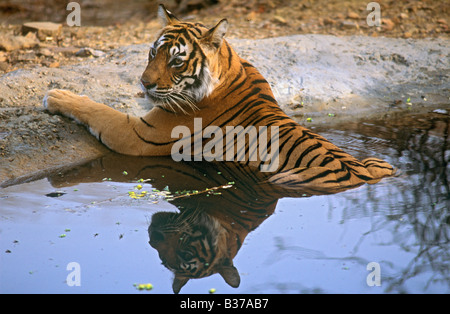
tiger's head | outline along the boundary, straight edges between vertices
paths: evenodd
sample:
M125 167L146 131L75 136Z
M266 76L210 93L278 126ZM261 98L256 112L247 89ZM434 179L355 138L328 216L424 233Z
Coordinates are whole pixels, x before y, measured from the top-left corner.
M217 219L200 210L186 210L180 213L161 212L153 214L151 223L148 230L150 240L149 244L157 250L163 265L172 271L175 275L172 287L175 294L179 292L189 279L206 277L214 274L218 272L231 287L238 287L240 283L240 277L237 270L233 265L231 253L228 246L229 234L226 229L222 227Z
M149 53L147 66L141 77L141 85L148 98L156 104L164 106L172 111L178 109L185 113L188 106L193 110L197 109L196 104L211 93L217 81L217 56L229 24L226 19L221 20L217 25L209 29L200 23L181 22L160 4L158 11L158 15L164 27L151 47Z

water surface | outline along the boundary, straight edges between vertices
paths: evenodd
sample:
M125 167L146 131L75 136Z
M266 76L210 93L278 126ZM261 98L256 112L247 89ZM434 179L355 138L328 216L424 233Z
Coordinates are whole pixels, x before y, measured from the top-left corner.
M242 169L231 164L198 163L175 163L169 158L134 158L111 154L88 163L53 172L29 182L0 189L0 293L172 293L173 272L163 265L155 246L162 244L154 232L153 245L149 245L150 235L148 230L153 214L163 212L178 213L183 210L200 208L210 215L226 214L227 223L235 227L244 221L254 229L246 237L232 261L240 276L240 286L234 289L218 274L203 278L189 280L180 293L208 293L212 287L219 293L450 293L450 247L449 243L450 207L450 118L446 115L433 114L397 117L380 121L367 121L330 128L320 127L315 130L348 152L360 158L372 156L383 158L400 170L397 176L385 179L374 185L366 185L336 194L311 196L300 193L290 195L253 184L259 177L250 169ZM374 261L380 266L381 286L367 285L373 278L366 265ZM70 286L72 268L66 266L73 262L79 265L79 286ZM154 289L139 291L134 285L141 283L151 283ZM167 192L192 195L167 201Z

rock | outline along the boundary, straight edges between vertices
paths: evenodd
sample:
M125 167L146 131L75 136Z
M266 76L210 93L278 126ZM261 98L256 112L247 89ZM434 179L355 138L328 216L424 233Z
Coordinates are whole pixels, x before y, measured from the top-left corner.
M347 18L352 19L360 19L360 17L356 12L350 11L349 11L347 15Z
M287 24L287 21L282 17L278 15L275 15L272 20L274 20L272 21L280 24Z
M341 28L346 29L357 29L360 27L357 24L351 21L345 21L345 20L340 23Z
M409 63L404 56L396 53L393 53L391 56L391 60L396 63L402 65L408 66L409 64Z
M408 38L412 37L412 33L410 32L406 32L403 34L403 38L407 39Z
M9 51L20 49L26 49L35 47L39 42L37 39L35 34L27 34L26 36L22 36L6 35L7 34L1 35L0 33L0 50L4 50Z
M36 57L37 57L35 52L33 51L27 51L23 53L20 53L17 57L17 61L26 62L31 62L36 61Z
M432 113L436 113L446 115L450 113L446 110L444 109L436 109L432 111L434 112Z
M48 67L51 68L58 68L60 65L61 64L57 61L50 63Z
M65 55L66 57L70 57L77 53L80 49L75 47L49 47L53 53Z
M45 48L41 48L38 52L37 54L40 56L43 56L48 57L53 56L53 54L49 49Z
M246 19L249 21L253 21L256 20L257 14L255 11L252 11L246 15Z
M62 24L59 24L51 22L30 22L22 25L22 34L25 35L29 33L30 32L36 33L36 34L39 39L39 40L44 41L49 37L54 38L59 37L61 34L62 28Z
M334 19L327 17L326 16L323 20L323 24L326 25L332 25L336 24L336 21Z
M385 31L389 31L392 30L395 26L395 24L391 19L385 18L382 19L382 24L383 28Z
M0 61L0 71L5 72L7 72L9 68L9 64L6 62Z
M103 51L97 50L93 50L95 49L84 47L86 48L82 48L75 53L76 56L85 57L92 56L96 57L100 57L104 55L105 54Z

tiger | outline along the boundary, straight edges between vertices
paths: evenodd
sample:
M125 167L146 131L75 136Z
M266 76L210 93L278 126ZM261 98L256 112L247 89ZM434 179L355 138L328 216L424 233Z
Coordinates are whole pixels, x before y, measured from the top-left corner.
M336 146L323 137L300 125L285 113L276 100L268 82L253 65L239 56L224 38L228 29L228 19L223 19L210 28L198 22L182 22L162 5L158 9L158 15L163 27L149 50L147 65L139 80L147 99L155 105L148 113L140 117L132 116L92 100L86 96L80 96L66 90L49 90L42 101L48 113L66 116L87 127L92 135L114 152L135 156L171 156L173 147L183 136L173 137L173 130L181 125L191 131L184 139L194 143L196 136L194 122L200 118L202 122L202 132L212 125L226 131L227 127L278 127L278 164L267 181L288 188L296 189L308 187L312 190L327 188L334 191L359 186L366 183L372 184L394 174L395 170L387 161L372 157L360 161ZM250 160L250 145L246 145L244 164L257 167L267 162L261 158ZM204 148L214 138L204 138L201 144Z

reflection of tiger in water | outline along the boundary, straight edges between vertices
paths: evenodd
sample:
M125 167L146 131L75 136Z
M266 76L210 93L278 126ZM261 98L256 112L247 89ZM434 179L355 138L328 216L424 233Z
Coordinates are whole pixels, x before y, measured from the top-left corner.
M50 113L58 113L70 117L87 126L98 139L112 150L123 154L143 156L170 156L173 144L179 140L172 138L172 130L178 126L187 126L194 141L194 118L201 118L203 130L208 126L218 126L224 130L228 126L241 127L256 126L279 127L279 165L269 181L288 187L297 188L304 186L335 189L374 182L393 173L393 169L387 162L374 158L366 159L360 162L322 137L299 125L282 112L275 99L268 83L252 65L238 56L224 39L228 24L226 20L222 20L210 30L199 23L181 22L161 5L158 13L165 26L150 49L148 65L141 77L141 82L148 98L155 103L155 107L143 117L137 118L117 111L105 105L97 103L84 96L78 96L68 91L58 90L49 91L43 102ZM249 162L247 158L247 164L258 165L263 161ZM250 156L249 148L247 144L245 155Z
M144 178L151 179L151 187L162 191L166 188L179 197L169 201L181 212L158 212L152 215L148 232L151 246L156 249L163 264L174 273L173 291L177 293L191 279L206 277L217 273L222 276L230 286L237 287L240 282L240 275L232 262L249 233L254 230L273 213L279 198L287 196L302 197L306 194L301 190L284 189L266 181L268 173L261 172L257 169L233 162L175 162L169 157L156 157L142 158L111 153L99 159L66 171L58 169L49 180L52 185L59 188L81 182L100 181L106 176L114 181L122 181L129 182L130 178ZM199 192L188 196L176 192L193 190ZM123 169L127 169L127 175L123 176ZM147 190L147 185L143 184L143 190ZM211 193L205 193L206 189L210 189ZM223 186L215 190L210 188ZM328 194L330 190L326 189L324 193Z
M217 273L232 287L238 287L240 283L240 277L238 271L233 264L233 259L237 251L235 238L221 225L220 221L199 208L198 210L185 210L180 214L176 213L162 212L157 213L152 216L152 222L149 228L150 245L157 250L164 266L171 270L175 275L172 286L174 292L177 293L190 279L207 277Z
M201 191L233 180L233 186L216 190L221 193L200 193L172 200L171 203L180 209L180 213L168 212L159 212L152 215L151 223L148 230L151 246L156 249L163 264L174 273L173 290L176 294L191 279L207 277L217 273L232 287L237 287L240 283L240 274L232 262L248 234L256 228L273 213L279 198L287 195L299 197L305 195L297 189L295 194L291 194L291 188L285 191L265 181L266 174L237 163L205 163L177 163L171 166L170 171L164 171L165 175L164 181L152 184L161 190L166 185L173 189L183 190L187 187Z

